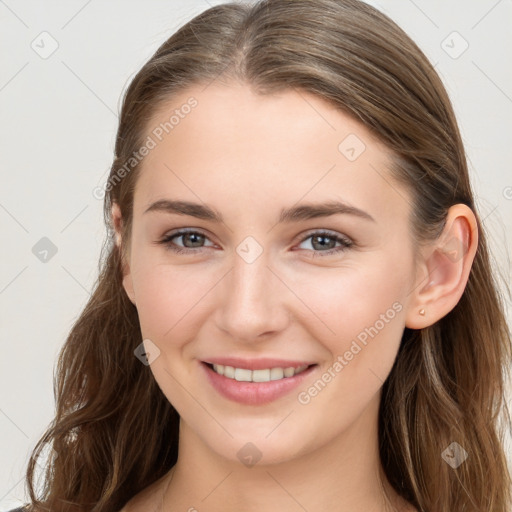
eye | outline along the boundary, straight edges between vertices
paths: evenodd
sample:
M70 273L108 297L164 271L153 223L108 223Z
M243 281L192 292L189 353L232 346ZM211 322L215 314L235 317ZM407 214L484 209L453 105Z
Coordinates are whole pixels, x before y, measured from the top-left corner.
M178 254L183 253L192 253L199 252L194 249L201 249L205 246L202 245L208 238L201 232L193 230L180 230L180 231L167 235L157 243L164 245L167 248ZM175 239L181 239L184 245L177 245L172 241Z
M168 249L178 254L187 253L198 253L201 248L209 247L204 245L205 241L209 240L206 235L198 231L191 229L186 230L181 230L167 235L156 243L163 245ZM346 250L353 245L353 241L349 239L327 231L318 231L311 233L300 242L302 244L311 238L312 257L332 255ZM181 239L183 245L179 245L174 242L174 239ZM339 244L338 248L335 244Z
M311 239L310 244L314 251L312 254L313 257L322 256L326 256L336 254L346 250L353 245L353 241L349 239L327 231L318 231L309 234L308 236L302 239L301 244ZM335 248L336 244L340 244L341 245ZM322 250L315 250L320 249Z

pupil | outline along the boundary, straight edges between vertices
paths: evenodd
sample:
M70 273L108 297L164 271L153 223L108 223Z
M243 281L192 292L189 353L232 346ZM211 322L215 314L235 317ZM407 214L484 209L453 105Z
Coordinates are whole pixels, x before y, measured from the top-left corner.
M313 245L316 249L315 244L315 240L320 240L322 241L320 247L326 248L325 240L332 240L331 237L325 236L318 236L318 235L313 237ZM326 245L332 245L332 241L331 243ZM332 248L331 246L330 248Z
M185 234L185 239L187 239L187 237L192 238L196 238L196 240L195 241L198 243L199 247L202 240L202 235L200 235L195 233ZM194 244L194 239L193 241L192 239L192 244ZM195 248L195 245L194 246Z

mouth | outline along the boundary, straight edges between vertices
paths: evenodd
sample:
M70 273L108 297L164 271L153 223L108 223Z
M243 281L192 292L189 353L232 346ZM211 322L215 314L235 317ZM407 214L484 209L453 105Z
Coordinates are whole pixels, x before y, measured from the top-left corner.
M295 367L272 367L261 369L253 370L245 368L241 368L225 365L202 362L214 372L226 378L240 382L268 382L291 378L304 372L309 368L317 364L306 364Z
M318 370L319 364L302 364L297 366L260 368L254 370L211 363L202 360L199 365L205 373L207 383L221 396L231 401L246 405L259 406L275 401L291 392Z

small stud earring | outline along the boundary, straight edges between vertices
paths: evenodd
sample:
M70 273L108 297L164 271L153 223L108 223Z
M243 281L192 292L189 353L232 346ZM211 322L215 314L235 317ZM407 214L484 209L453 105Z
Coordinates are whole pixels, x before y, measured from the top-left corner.
M421 310L420 308L419 314L423 316L425 316L426 313L424 308L422 308Z

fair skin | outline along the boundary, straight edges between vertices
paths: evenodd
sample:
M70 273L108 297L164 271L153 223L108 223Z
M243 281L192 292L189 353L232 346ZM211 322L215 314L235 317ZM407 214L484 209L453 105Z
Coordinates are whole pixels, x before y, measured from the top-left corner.
M443 236L436 242L422 248L416 261L409 223L410 197L406 190L392 180L387 170L391 155L363 126L314 95L290 90L276 95L258 96L246 84L215 84L186 89L155 116L148 130L169 118L169 113L193 96L199 104L145 157L135 191L132 232L124 273L124 289L138 310L143 339L150 339L161 352L149 367L164 394L180 414L179 458L175 468L124 506L123 512L157 510L162 502L164 511L230 512L235 510L277 512L334 510L338 512L412 510L383 480L391 500L388 505L381 489L377 423L381 389L395 359L404 328L420 329L436 322L454 308L462 295L476 250L477 228L473 212L463 204L451 207ZM318 364L300 388L266 405L238 404L219 394L205 378L200 361L217 356L293 358ZM378 332L308 404L298 401L298 393L309 389L366 328L379 325ZM340 200L369 214L374 220L346 213L279 223L280 211L286 207ZM164 198L209 205L222 215L224 223L161 211L143 212L153 203ZM337 147L350 134L355 134L365 145L364 151L352 162ZM191 228L205 238L179 236L172 239L175 245L190 251L179 255L157 241L181 228ZM251 264L239 255L236 247L250 235L263 251ZM243 464L236 453L250 441L262 456L252 468ZM351 246L327 256L321 253L343 245L334 238L321 238L321 229L352 242ZM120 245L122 215L116 204L112 211ZM454 239L463 249L458 258L453 255ZM387 322L376 323L385 314Z

